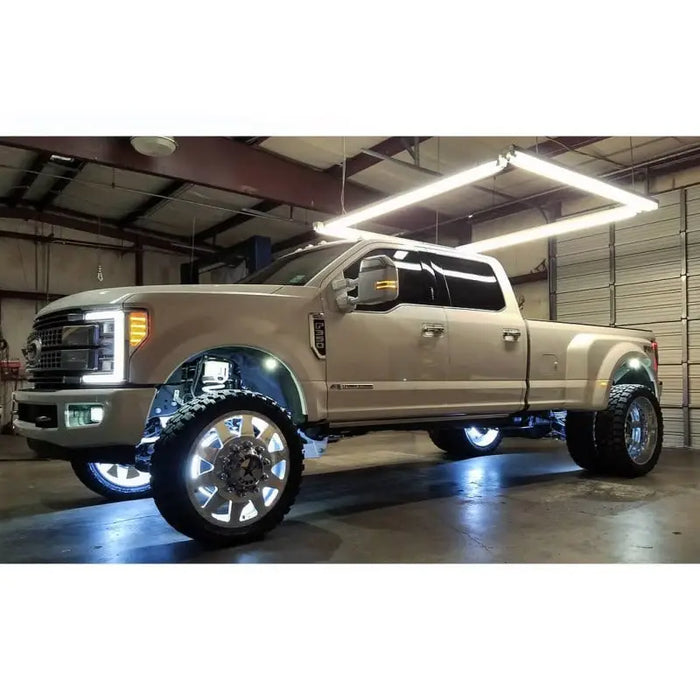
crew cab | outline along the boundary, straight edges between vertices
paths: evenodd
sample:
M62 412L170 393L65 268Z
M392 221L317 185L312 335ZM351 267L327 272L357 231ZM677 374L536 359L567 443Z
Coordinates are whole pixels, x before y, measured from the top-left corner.
M298 493L305 458L322 455L329 439L380 429L427 430L436 445L458 459L491 451L503 431L539 431L564 415L566 439L572 458L587 471L633 477L648 473L658 461L663 435L655 337L649 331L524 320L503 267L493 258L398 238L381 238L318 244L282 257L238 284L135 287L82 292L51 303L38 314L25 353L33 388L16 392L14 427L42 454L70 460L81 481L109 498L152 495L160 512L173 527L192 538L213 543L238 543L259 537L283 520Z

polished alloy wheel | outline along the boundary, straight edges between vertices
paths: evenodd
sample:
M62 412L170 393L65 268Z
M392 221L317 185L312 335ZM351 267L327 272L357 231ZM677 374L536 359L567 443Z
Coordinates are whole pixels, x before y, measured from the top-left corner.
M273 506L285 488L289 474L289 448L281 430L269 417L253 412L244 411L221 416L199 434L188 457L189 470L188 493L190 500L206 519L220 526L231 528L242 527L262 518Z
M465 434L469 442L476 447L482 448L486 448L493 444L498 439L500 431L498 429L490 428L481 428L473 426L465 429Z
M654 407L649 399L643 396L638 396L630 403L625 420L625 446L630 459L637 464L642 465L647 463L656 449L658 437L658 421Z
M132 465L117 464L111 463L93 463L95 468L102 478L109 483L119 487L128 489L132 488L136 489L147 485L150 481L150 474L147 472L141 472Z

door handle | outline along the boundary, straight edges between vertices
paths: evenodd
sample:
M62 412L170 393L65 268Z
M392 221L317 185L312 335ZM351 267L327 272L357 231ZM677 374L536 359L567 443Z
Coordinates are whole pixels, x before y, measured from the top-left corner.
M504 341L509 342L516 342L521 335L521 331L518 329L503 329L503 337Z
M437 337L445 335L445 327L443 324L431 323L423 323L422 328L422 335L426 337Z

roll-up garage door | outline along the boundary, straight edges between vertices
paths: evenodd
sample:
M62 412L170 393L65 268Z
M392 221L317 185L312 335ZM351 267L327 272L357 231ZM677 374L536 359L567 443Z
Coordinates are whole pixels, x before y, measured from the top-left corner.
M685 233L687 249L687 272L688 362L687 368L690 441L690 445L696 448L700 447L700 186L688 188L685 192Z
M656 196L660 209L611 226L565 237L556 243L555 300L556 320L647 329L656 333L660 348L660 377L663 382L662 406L666 431L665 446L683 446L689 437L688 414L683 342L687 317L684 308L684 236L681 232L684 192L674 191ZM700 354L699 350L697 391L698 433L700 438ZM700 273L700 215L698 221L698 276ZM698 317L700 321L700 275L698 279ZM700 322L697 327L700 343Z

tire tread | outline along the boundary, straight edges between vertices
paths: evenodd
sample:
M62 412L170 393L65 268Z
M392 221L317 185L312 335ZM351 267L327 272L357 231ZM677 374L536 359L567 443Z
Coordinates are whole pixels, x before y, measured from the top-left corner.
M155 446L151 461L151 484L155 503L162 516L175 529L194 540L214 546L240 544L260 539L282 521L291 508L300 488L303 467L303 444L289 412L267 396L247 390L220 390L194 399L181 408L170 418ZM225 532L196 513L180 480L179 468L183 448L181 443L194 438L203 427L202 422L213 419L216 409L229 410L225 405L235 403L239 404L233 410L244 408L268 415L284 433L290 453L289 465L290 473L286 486L277 505L266 515L249 526Z

